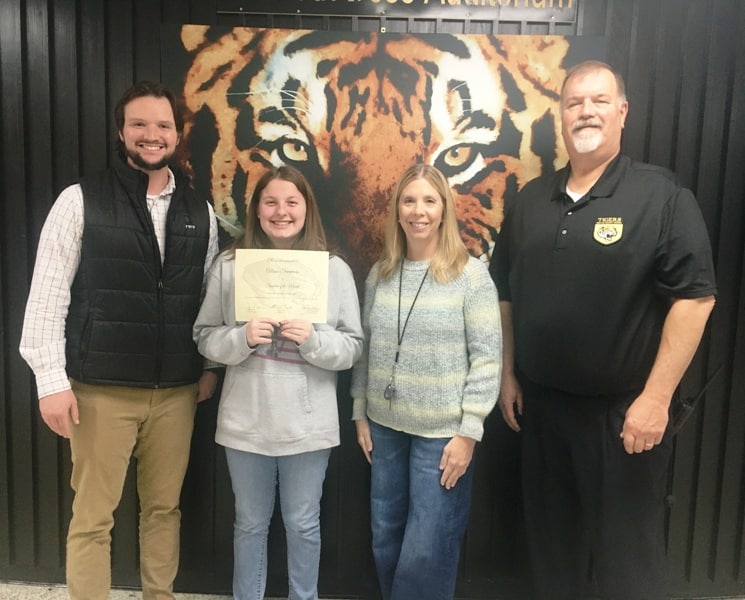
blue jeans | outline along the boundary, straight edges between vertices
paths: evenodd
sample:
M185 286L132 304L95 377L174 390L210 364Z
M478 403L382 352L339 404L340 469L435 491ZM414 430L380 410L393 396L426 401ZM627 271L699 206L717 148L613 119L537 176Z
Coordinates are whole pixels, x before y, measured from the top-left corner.
M410 600L421 597L429 600L452 599L454 595L460 549L467 524L471 498L472 472L471 466L450 491L440 485L441 472L439 466L443 450L450 438L429 439L393 430L370 421L370 427L373 444L371 478L371 514L374 557L383 600Z
M325 475L331 450L327 449L294 455L274 457L226 448L226 454L235 500L233 593L236 600L260 600L264 598L267 572L267 540L269 526L274 508L276 486L279 482L280 506L286 533L290 600L316 600L321 541L320 532L320 502Z

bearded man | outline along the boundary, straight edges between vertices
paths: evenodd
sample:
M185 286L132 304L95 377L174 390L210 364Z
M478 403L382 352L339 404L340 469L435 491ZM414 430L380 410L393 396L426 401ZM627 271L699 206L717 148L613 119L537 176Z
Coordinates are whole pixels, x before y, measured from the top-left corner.
M181 136L184 124L173 94L159 83L141 82L127 90L114 108L119 159L109 168L63 190L52 207L42 230L19 349L35 374L41 417L53 432L70 440L72 463L73 512L67 539L66 574L70 597L74 600L107 600L111 581L110 550L114 510L118 506L131 456L137 460L137 486L140 504L140 568L144 600L170 600L179 557L180 492L187 465L196 403L212 395L217 375L204 370L190 331L199 308L204 276L217 251L217 229L211 205L197 196L182 172L168 167Z

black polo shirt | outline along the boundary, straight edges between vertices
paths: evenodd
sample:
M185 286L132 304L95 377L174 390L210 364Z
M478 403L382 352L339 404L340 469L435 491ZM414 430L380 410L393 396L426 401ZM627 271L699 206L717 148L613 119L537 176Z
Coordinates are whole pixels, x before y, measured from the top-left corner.
M621 154L612 161L594 187L575 204L565 193L569 167L531 181L521 190L502 227L491 268L501 300L512 302L516 367L535 383L572 393L592 395L621 393L642 389L657 354L663 323L672 299L702 297L716 294L712 256L706 227L692 192L679 186L670 172L660 168L632 161Z

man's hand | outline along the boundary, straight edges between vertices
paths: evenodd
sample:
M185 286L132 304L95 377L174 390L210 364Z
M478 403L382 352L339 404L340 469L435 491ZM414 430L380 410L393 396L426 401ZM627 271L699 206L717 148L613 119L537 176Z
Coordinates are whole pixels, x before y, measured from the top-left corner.
M503 372L498 400L498 404L504 420L510 428L517 432L521 431L517 420L517 415L522 415L523 409L523 400L522 391L518 382L514 374L507 374Z
M439 467L442 473L440 484L449 490L452 489L460 478L466 471L471 462L476 440L460 435L455 435L444 448Z
M510 428L517 432L521 431L517 419L517 415L522 415L523 409L523 397L521 388L515 375L514 362L514 334L511 302L500 300L499 304L503 338L503 351L502 356L503 360L500 389L497 401L504 420Z
M621 436L626 452L630 454L651 450L661 442L669 419L668 412L670 399L659 398L643 393L634 400L627 410Z
M76 425L79 424L79 417L77 400L72 390L66 390L45 396L39 399L39 405L41 416L46 424L52 431L61 436L69 439L71 434L70 425L70 421Z
M668 412L672 396L694 355L703 333L706 323L715 301L714 295L700 298L673 300L664 323L658 352L643 391L634 401L627 411L621 436L627 453L639 453L651 449L661 441L668 422Z
M196 399L197 403L201 402L212 397L216 387L218 378L216 373L212 371L203 371L198 382L197 396Z
M371 454L373 447L369 424L368 420L363 418L364 419L354 420L357 433L357 440L364 454L367 461L371 464Z

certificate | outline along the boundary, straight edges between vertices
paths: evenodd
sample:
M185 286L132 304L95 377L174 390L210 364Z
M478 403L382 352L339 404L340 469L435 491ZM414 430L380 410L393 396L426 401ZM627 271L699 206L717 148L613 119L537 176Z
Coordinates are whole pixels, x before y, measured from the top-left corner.
M237 249L235 259L235 298L236 322L246 321L258 317L268 317L276 320L303 319L316 323L326 323L327 316L329 253L325 251L258 249Z

